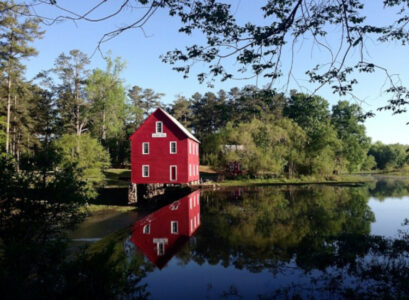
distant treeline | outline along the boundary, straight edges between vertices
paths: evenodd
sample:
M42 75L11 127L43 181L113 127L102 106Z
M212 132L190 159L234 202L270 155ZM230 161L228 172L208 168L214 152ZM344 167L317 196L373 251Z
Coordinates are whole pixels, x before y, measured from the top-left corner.
M38 20L34 18L23 18L25 7L10 5L5 11L1 26L4 32L0 39L0 96L2 100L0 107L0 150L4 157L12 158L17 169L35 170L42 175L44 184L48 175L56 170L71 168L76 179L83 183L84 191L91 197L96 196L95 189L103 180L102 170L110 165L125 166L129 163L129 137L155 108L160 106L168 110L201 140L201 162L223 169L229 162L238 161L248 175L255 176L271 176L328 175L362 170L400 168L406 163L406 146L373 144L365 133L364 116L359 105L341 101L331 108L325 99L292 91L290 95L278 94L269 89L259 89L255 87L234 88L227 92L221 90L216 94L209 92L203 95L196 93L189 98L178 96L172 104L166 105L162 102L163 94L136 86L127 89L121 75L126 63L119 58L105 57L106 65L103 69L89 69L90 59L79 50L72 50L55 58L53 68L41 72L30 81L24 78L24 60L38 53L29 43L42 36Z
M263 90L249 86L242 89L234 88L230 92L220 91L217 95L213 93L195 94L188 100L180 96L170 107L169 111L187 127L193 131L202 142L201 149L201 163L209 164L223 169L228 162L238 161L250 176L272 176L327 175L376 169L391 169L403 167L407 160L406 145L384 145L379 142L371 145L370 138L366 136L364 123L365 117L359 105L342 100L330 108L328 102L321 97L304 94L292 90L288 97L282 94L277 94L270 90Z
M72 50L67 54L61 54L55 61L54 68L40 73L32 82L25 81L20 73L13 73L13 83L10 90L6 84L1 87L0 93L4 99L12 98L8 112L8 105L1 106L0 115L3 128L0 137L2 151L15 158L19 168L32 168L43 171L44 176L55 168L75 164L79 179L86 179L86 189L92 192L103 178L101 170L109 165L122 166L129 164L129 137L154 108L160 106L166 109L201 140L201 162L222 169L230 162L238 161L249 176L273 176L328 175L365 170L402 168L407 160L406 146L396 145L371 144L370 138L366 136L364 123L365 117L359 105L342 101L331 107L324 98L291 91L289 97L267 89L259 89L253 86L232 89L228 92L221 90L217 93L208 92L203 95L196 93L189 98L178 96L171 105L166 105L161 101L164 94L136 86L127 90L121 76L125 63L118 58L114 59L107 57L105 69L88 69L89 58L78 50Z

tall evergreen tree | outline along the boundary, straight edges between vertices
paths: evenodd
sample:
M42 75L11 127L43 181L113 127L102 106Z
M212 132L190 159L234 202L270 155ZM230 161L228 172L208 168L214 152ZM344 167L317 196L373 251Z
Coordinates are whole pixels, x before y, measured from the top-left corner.
M162 107L161 98L165 95L162 93L157 93L150 89L144 89L140 87L135 85L128 92L128 96L131 101L131 112L133 115L134 121L137 128L142 122L149 114L152 110L158 107Z
M28 44L34 40L41 37L43 32L40 31L38 18L29 18L24 16L30 15L28 8L22 5L15 5L14 1L0 1L0 7L1 14L0 17L0 69L6 81L6 93L7 97L6 108L6 134L5 149L8 153L10 149L10 136L12 117L12 111L13 101L15 106L18 101L17 85L19 81L22 81L21 75L25 68L21 60L37 54L37 51Z
M179 95L178 94L177 98L172 105L170 111L171 114L187 128L191 128L191 124L192 120L193 117L191 108L190 101L183 96Z
M90 62L86 54L85 54L79 50L74 49L69 52L69 56L63 53L56 59L55 64L54 71L58 76L61 82L57 87L58 91L58 99L57 103L58 107L58 112L62 128L66 129L64 133L75 133L78 137L85 131L89 121L89 104L86 98L85 89L88 72L87 66Z

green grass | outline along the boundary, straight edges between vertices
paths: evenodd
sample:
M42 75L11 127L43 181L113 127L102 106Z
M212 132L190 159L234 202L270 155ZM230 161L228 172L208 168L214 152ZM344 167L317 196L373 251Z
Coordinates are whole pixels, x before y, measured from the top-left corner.
M101 205L91 204L87 206L83 206L81 209L82 212L87 212L85 213L92 214L98 212L109 210L114 210L118 212L126 212L130 211L135 210L135 207L133 206L126 206L106 205Z
M112 168L104 170L104 173L106 177L106 182L105 187L114 188L124 188L128 187L130 183L131 171L130 169L117 169Z
M241 186L264 185L269 185L292 184L323 184L327 183L348 184L359 184L376 180L370 176L348 175L339 175L337 176L331 176L327 178L321 177L308 176L299 178L281 178L259 179L248 179L226 180L217 184L221 186Z

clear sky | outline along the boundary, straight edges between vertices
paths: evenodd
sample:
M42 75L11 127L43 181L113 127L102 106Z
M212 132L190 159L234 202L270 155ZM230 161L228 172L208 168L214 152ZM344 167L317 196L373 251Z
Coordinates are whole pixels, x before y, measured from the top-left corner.
M267 82L260 79L221 82L215 82L215 87L211 89L205 84L199 84L194 74L206 70L206 65L195 64L191 78L183 79L182 74L173 71L170 65L161 62L160 56L170 50L203 41L203 37L198 33L188 36L178 33L179 23L177 19L169 17L165 11L158 11L144 27L144 32L137 30L127 31L102 46L104 51L111 50L113 57L120 56L128 63L123 75L127 87L137 85L143 88L149 88L167 95L162 99L166 103L171 103L179 93L189 98L195 92L204 93L208 91L216 92L221 89L228 90L235 86L240 87L257 83L260 88ZM103 34L129 22L142 13L143 9L136 8L127 10L117 18L106 22L92 23L67 21L44 27L46 31L44 38L33 43L40 54L27 62L26 78L30 79L40 71L51 68L57 56L72 49L78 49L90 55L94 52L96 45ZM378 140L387 143L400 143L409 144L409 114L394 116L389 112L376 112L376 117L366 120L367 133L374 142ZM391 73L399 75L404 83L409 83L409 60L408 49L396 44L383 45L368 39L366 50L372 59L381 65L388 67ZM304 74L306 70L321 61L329 54L323 50L312 46L311 40L307 39L296 44L293 73L296 80L290 82L288 90L293 88L305 92L312 91L315 87L308 83ZM383 74L375 74L358 77L359 83L354 92L364 102L359 102L366 111L371 110L375 112L378 107L386 104L388 98L382 91L382 86L385 80ZM237 20L244 23L250 21L261 23L265 22L258 7L265 1L253 0L231 0ZM392 18L393 14L382 10L380 1L367 1L366 9L370 19L385 23ZM96 0L59 0L58 3L77 12L85 12ZM114 10L121 1L111 1L106 3L93 17L101 16ZM339 96L332 93L329 88L323 88L317 92L332 104L340 100ZM49 6L38 6L38 14L52 16L62 13ZM91 67L104 68L105 64L101 56L97 53L92 58ZM283 50L283 72L289 69L290 48ZM328 38L328 44L335 45L339 35L335 31ZM287 80L277 81L277 87L282 87ZM233 61L227 61L228 66L235 67ZM343 97L343 99L354 101L351 97Z

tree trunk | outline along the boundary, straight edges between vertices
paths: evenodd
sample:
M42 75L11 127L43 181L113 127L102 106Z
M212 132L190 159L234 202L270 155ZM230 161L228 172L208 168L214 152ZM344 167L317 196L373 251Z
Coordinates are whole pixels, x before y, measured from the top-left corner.
M103 144L105 144L106 138L106 115L105 104L103 109L102 124L103 122L102 127L102 138Z
M7 108L7 115L6 134L6 153L9 153L10 137L10 128L11 110L11 90L12 82L11 84L10 72L8 75L8 89Z

